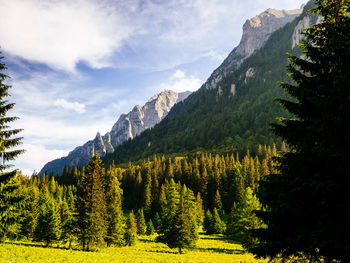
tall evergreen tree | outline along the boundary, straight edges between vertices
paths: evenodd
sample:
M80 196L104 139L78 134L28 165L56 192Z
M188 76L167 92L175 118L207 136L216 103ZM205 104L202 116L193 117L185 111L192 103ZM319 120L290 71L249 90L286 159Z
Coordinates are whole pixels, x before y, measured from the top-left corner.
M227 229L227 233L236 239L240 240L246 248L250 247L254 244L255 240L252 235L252 230L258 229L262 224L260 219L256 216L255 212L261 209L261 205L259 201L255 195L250 187L247 187L243 193L239 201L232 211L230 217L228 221Z
M125 243L128 247L129 246L135 245L137 236L137 225L135 216L133 212L134 211L131 211L128 218L127 223L127 228L124 235Z
M261 216L268 226L257 233L261 244L253 250L258 256L277 258L301 257L314 260L324 257L327 262L334 260L345 262L350 262L350 194L347 182L350 175L349 164L350 120L349 86L350 52L350 4L349 0L316 0L317 7L313 10L324 19L320 23L309 28L305 32L306 41L301 46L303 50L303 57L290 55L289 75L294 82L292 84L282 83L282 87L293 97L295 101L279 100L283 107L294 115L295 119L281 119L279 124L272 125L274 132L288 143L291 151L282 155L277 160L280 173L269 176L267 181L264 185L261 200L269 209Z
M140 235L144 235L146 233L147 227L145 220L144 215L143 209L142 208L138 210L137 216L136 221L137 219L137 234Z
M19 118L13 117L6 116L9 110L13 108L15 104L10 102L5 98L9 96L9 90L11 86L4 83L9 76L3 73L7 69L4 63L2 63L3 57L0 50L0 239L4 237L12 224L16 223L19 211L16 207L24 198L15 193L19 186L18 181L14 180L18 170L8 171L13 166L8 164L9 161L13 161L17 156L24 152L21 150L14 150L13 148L21 144L22 137L13 138L13 136L18 134L22 129L10 129L9 124Z
M123 191L120 187L120 184L114 169L112 168L107 171L105 179L105 188L107 211L107 231L105 239L108 247L112 244L119 246L124 245L124 224L125 218L122 209L122 199Z
M90 158L90 159L87 165L86 172L81 175L78 186L78 195L77 206L78 216L79 238L82 244L84 250L89 250L91 245L100 245L103 241L106 231L106 206L104 190L103 177L104 177L100 159L97 152Z
M44 241L46 244L46 246L50 245L53 241L57 241L60 236L60 215L54 200L50 197L47 201L40 206L39 211L38 217L36 225L34 232L34 241Z

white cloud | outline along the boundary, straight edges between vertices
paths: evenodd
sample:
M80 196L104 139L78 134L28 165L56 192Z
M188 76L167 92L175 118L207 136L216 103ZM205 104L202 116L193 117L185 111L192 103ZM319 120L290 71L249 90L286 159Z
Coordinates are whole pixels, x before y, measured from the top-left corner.
M68 150L48 149L43 145L37 144L38 145L28 144L24 144L19 148L27 150L26 152L18 157L18 158L15 162L16 167L27 167L21 171L25 175L31 175L35 169L38 172L46 163L54 159L59 158L68 154Z
M38 0L0 0L0 4L2 12L2 21L7 21L0 24L0 41L3 49L8 52L26 59L41 62L55 68L73 72L78 61L84 61L94 68L100 68L110 64L109 57L116 50L121 47L124 40L131 36L133 29L130 23L126 22L122 14L117 12L117 9L110 6L105 1L77 0L74 1L66 0L57 1L53 0L42 1Z
M80 114L85 113L85 104L84 104L77 102L70 102L66 100L61 98L62 99L57 99L54 103L54 105L59 106L65 109L69 110L73 110Z
M178 92L191 91L195 91L199 89L202 83L200 79L194 76L186 76L185 72L181 70L176 70L170 77L168 83L164 83L160 85L160 90L170 90Z

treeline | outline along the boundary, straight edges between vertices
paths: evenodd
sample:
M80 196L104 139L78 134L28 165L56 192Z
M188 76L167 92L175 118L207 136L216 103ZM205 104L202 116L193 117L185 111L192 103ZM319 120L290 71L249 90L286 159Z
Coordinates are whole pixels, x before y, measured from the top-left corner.
M140 165L129 164L127 168L120 168L113 165L107 169L102 167L102 162L97 155L93 155L85 168L65 168L62 177L46 176L18 177L22 185L17 194L24 197L25 201L12 232L7 233L7 237L18 238L25 237L30 240L43 242L47 245L54 243L68 245L69 249L74 244L79 243L84 251L104 245L122 246L135 244L138 235L158 233L157 240L165 243L169 246L181 249L193 247L198 237L198 232L201 227L209 234L225 233L247 244L252 240L247 230L257 228L260 224L253 211L259 210L261 206L255 195L261 179L273 171L273 161L271 157L277 154L276 145L271 146L259 146L258 155L253 158L248 152L242 159L232 154L224 156L204 154L191 158L178 158L154 157L152 161L145 161ZM286 151L284 143L281 148Z

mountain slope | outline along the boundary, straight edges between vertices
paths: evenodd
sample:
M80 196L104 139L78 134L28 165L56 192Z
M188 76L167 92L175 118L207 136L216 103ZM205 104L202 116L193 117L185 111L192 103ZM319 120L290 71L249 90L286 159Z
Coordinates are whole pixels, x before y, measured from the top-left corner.
M313 5L309 3L304 9L303 13L299 16L295 15L275 32L267 34L267 39L254 47L258 49L254 51L248 48L247 58L240 56L239 47L235 48L219 68L215 70L206 83L196 92L190 95L188 99L176 105L170 112L166 118L152 129L144 132L132 141L124 143L116 149L114 153L106 155L105 160L107 165L113 161L118 162L124 162L146 158L156 153L185 153L190 151L205 150L213 152L226 152L234 150L243 151L256 148L257 144L271 143L273 138L267 123L273 122L276 116L286 116L286 112L274 102L274 98L286 96L279 86L277 81L288 81L286 74L287 57L286 52L301 52L296 48L292 49L293 36L300 35L297 26L308 15L305 11ZM244 40L245 30L240 45L245 42L250 42ZM265 13L272 13L268 9ZM266 23L267 27L272 23Z
M169 90L167 90L155 95L148 100L144 106L137 105L127 114L122 114L112 128L110 132L108 132L103 136L98 132L95 138L76 148L65 157L51 161L43 167L39 174L48 173L61 173L65 165L68 167L81 166L86 164L94 151L98 151L100 156L103 156L108 153L112 153L116 147L128 139L132 139L145 130L151 128L162 120L176 103L180 102L187 98L192 93L190 92L177 93Z

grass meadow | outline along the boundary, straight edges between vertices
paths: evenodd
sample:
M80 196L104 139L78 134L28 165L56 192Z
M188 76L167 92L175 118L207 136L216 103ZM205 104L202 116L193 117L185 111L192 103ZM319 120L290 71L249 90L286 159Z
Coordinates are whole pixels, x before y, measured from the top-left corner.
M45 262L68 262L77 263L83 262L94 263L125 262L221 262L253 263L262 262L268 262L265 260L256 260L252 255L245 252L240 245L226 239L220 235L201 235L194 250L184 250L182 254L178 254L178 249L170 249L164 244L155 242L155 236L151 237L140 237L135 246L118 248L116 247L99 249L98 251L86 252L76 249L69 250L63 247L58 248L54 247L45 247L38 243L24 242L5 242L0 244L0 263L12 263L33 262L38 263Z

